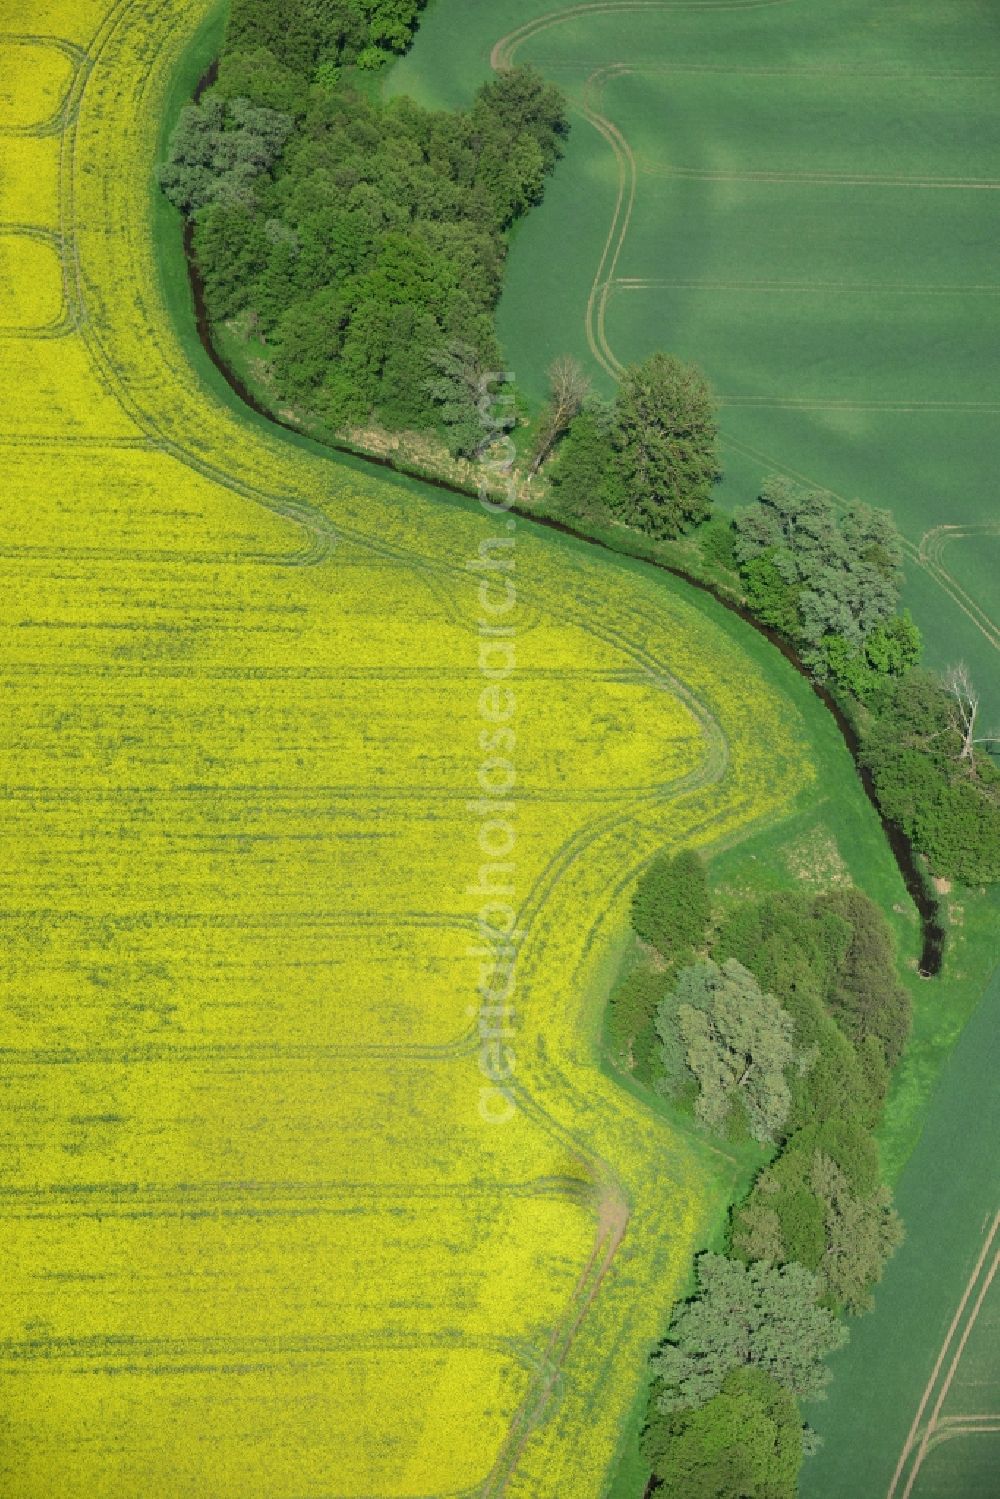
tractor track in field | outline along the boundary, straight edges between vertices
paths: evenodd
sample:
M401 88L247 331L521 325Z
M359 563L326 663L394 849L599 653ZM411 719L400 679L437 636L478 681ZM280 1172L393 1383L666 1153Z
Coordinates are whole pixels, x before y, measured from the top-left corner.
M616 283L617 266L628 234L637 196L638 170L635 155L625 134L597 106L594 96L609 78L657 69L620 62L600 65L584 80L582 100L576 108L610 145L618 168L617 196L609 230L591 287L584 318L587 342L596 360L613 379L619 379L625 367L611 348L607 331L607 306L611 289ZM869 776L858 760L856 736L830 696L823 693L788 647L744 610L735 610L775 642L811 683L833 715L853 756L866 792L880 819L910 894L921 914L925 938L920 971L930 974L940 971L945 935L936 901L928 892L908 839L881 815ZM917 546L903 538L902 552L929 574L994 646L999 644L991 632L998 628L939 565L921 561ZM541 30L547 30L590 9L586 6L573 6L525 24L493 46L490 59L495 71L511 67L519 47ZM825 489L842 507L850 503L845 497L757 451L756 456L772 469L797 478L815 488ZM633 10L632 0L605 0L597 7L602 13ZM722 432L723 440L743 453L754 454L752 447ZM688 577L688 581L719 597L712 588ZM640 9L655 8L652 0L645 0ZM731 600L721 599L728 608L735 608Z
M546 1408L557 1388L561 1370L570 1351L575 1337L608 1272L625 1235L629 1217L627 1201L618 1183L610 1178L599 1187L598 1226L597 1239L590 1258L581 1272L564 1323L554 1328L543 1355L541 1375L512 1422L494 1465L480 1490L481 1499L492 1499L506 1492L509 1479L514 1475L525 1445L544 1416Z
M957 191L1000 191L1000 179L913 177L862 172L844 173L825 171L799 172L785 172L774 170L715 171L672 164L643 166L643 171L646 176L710 182L740 182L770 184L842 187L881 187L893 189L946 190ZM622 76L627 73L651 73L659 70L650 67L616 70Z
M495 71L501 71L512 66L517 51L528 41L540 34L567 21L591 16L626 13L713 12L726 12L769 9L799 3L799 0L588 0L545 13L522 24L500 38L491 49L490 64Z
M62 338L75 331L76 325L72 309L66 296L65 290L59 314L47 323L0 325L0 340L29 340ZM20 222L0 221L0 237L25 239L31 242L42 244L52 250L61 265L63 260L64 245L62 236L59 231Z
M655 64L657 74L684 76L688 75L729 76L744 78L765 77L798 78L872 79L881 82L968 81L995 82L1000 80L1000 72L956 69L937 71L854 68L846 64L820 67L800 66L777 66L695 63L660 63ZM559 56L536 55L534 61L541 70L582 67L596 68L607 65L604 59L567 61ZM628 69L628 64L613 65Z
M524 1111L533 1113L547 1133L566 1142L601 1192L598 1230L591 1257L581 1273L565 1317L552 1331L544 1365L510 1430L507 1443L485 1492L502 1492L524 1446L555 1390L559 1370L614 1258L628 1222L628 1207L610 1169L589 1147L559 1125L553 1115L524 1094L518 1099ZM343 537L389 560L420 568L430 567L452 584L465 575L463 568L445 566L412 548L376 547L370 535L338 526L329 530L321 513L235 480L229 471L209 462L172 437L164 434L138 403L131 400L125 380L107 355L92 324L87 324L88 342L127 412L154 445L220 483L312 530L317 524L331 542ZM530 934L557 886L591 843L628 823L648 798L642 798L589 825L555 852L530 893L524 914ZM714 720L665 670L663 662L642 649L624 630L595 627L592 610L580 599L578 621L591 633L624 651L639 668L670 691L679 689L709 735L718 730ZM631 204L627 192L631 148L608 121L608 141L623 154L622 188L617 219L625 212L625 221L612 225L601 270L607 265L611 279L627 230ZM684 789L693 792L721 780L727 767L725 741L718 735L707 763L685 780ZM604 321L604 306L598 285L594 290L595 346L610 353ZM573 1118L579 1121L581 1099L567 1081L563 1093ZM682 785L650 791L649 802L677 796ZM321 546L309 557L312 562L326 562L330 550ZM641 614L629 619L628 626L642 626ZM602 118L593 110L595 124Z
M834 292L849 294L894 294L906 296L981 294L1000 295L1000 283L863 283L836 281L817 282L797 281L788 282L759 280L746 281L720 280L671 280L630 276L616 278L612 290L620 292L658 290L715 291L788 295Z

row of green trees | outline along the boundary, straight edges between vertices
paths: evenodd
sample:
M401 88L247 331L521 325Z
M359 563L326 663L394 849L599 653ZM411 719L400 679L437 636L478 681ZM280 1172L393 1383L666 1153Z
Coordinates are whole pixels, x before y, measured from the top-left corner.
M791 641L812 672L831 686L853 720L860 739L862 761L870 770L883 813L902 827L936 874L972 885L1000 879L1000 774L987 751L992 738L979 725L979 701L968 673L959 666L940 678L920 667L921 636L908 613L900 610L901 542L889 513L858 504L840 510L830 496L779 477L768 480L756 502L736 515L731 528L734 561L751 611Z
M390 427L443 431L453 453L474 456L484 438L480 402L486 371L501 366L494 325L509 228L540 196L567 129L562 95L530 69L515 69L480 90L470 111L429 112L402 98L383 108L337 83L341 66L406 47L417 17L416 0L347 0L321 7L298 0L280 17L261 0L236 0L215 88L180 118L161 177L165 192L194 222L194 244L213 324L243 316L267 348L273 399L335 430L374 419ZM832 687L855 722L881 807L904 829L936 874L974 884L1000 879L1000 777L978 725L976 693L966 674L941 682L920 669L921 635L900 604L901 545L889 513L859 504L840 509L829 495L776 476L732 522L710 521L712 488L720 473L716 411L710 388L697 369L657 353L624 373L613 403L596 400L580 367L567 358L552 365L552 395L537 424L529 471L546 466L556 509L571 520L616 522L664 542L693 531L712 563L729 570L753 614L790 641L812 673Z
M493 319L511 227L542 195L545 179L563 150L568 118L561 93L530 68L511 69L480 89L468 111L429 111L402 97L384 105L365 96L340 69L406 47L419 9L413 0L355 0L319 7L301 0L286 9L251 0L236 0L215 85L181 114L159 177L164 191L193 224L193 245L212 325L239 320L265 347L272 399L333 430L374 420L391 427L444 430L453 452L472 454L483 437L479 405L485 373L501 366Z
M699 1257L695 1293L679 1310L654 1361L655 1379L642 1445L653 1472L666 1492L684 1493L686 1499L791 1499L811 1434L803 1428L796 1401L820 1394L827 1377L823 1359L847 1337L840 1313L861 1313L902 1233L888 1190L881 1182L873 1131L880 1119L892 1068L901 1055L910 1027L909 994L898 982L891 934L881 911L861 891L840 886L819 895L787 890L737 902L713 917L704 862L694 851L656 859L637 885L631 915L642 953L612 993L607 1031L614 1059L718 1136L733 1142L755 1140L766 1158L747 1199L733 1211L726 1254Z
M935 874L974 885L1000 879L1000 773L987 752L1000 741L982 730L975 686L962 667L940 679L921 669L921 633L900 603L902 546L889 512L858 503L842 507L828 494L777 476L767 479L756 501L728 520L710 520L712 486L719 473L716 417L711 393L699 372L659 353L625 372L613 403L594 400L580 372L571 384L576 399L566 402L565 360L553 367L553 395L539 423L536 454L555 454L546 469L557 513L588 524L618 522L656 539L669 541L693 531L707 563L731 577L754 616L789 641L812 674L832 689L854 722L882 811L905 831Z
M861 737L861 758L871 771L880 806L927 856L935 873L972 885L987 884L1000 879L1000 773L987 748L1000 746L1000 734L984 734L978 743L974 736L979 710L978 697L966 669L959 664L942 678L917 668L879 680L853 708Z

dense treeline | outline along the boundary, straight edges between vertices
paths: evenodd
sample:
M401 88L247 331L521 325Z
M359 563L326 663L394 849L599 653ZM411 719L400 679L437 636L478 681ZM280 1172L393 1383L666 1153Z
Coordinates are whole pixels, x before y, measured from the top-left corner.
M978 737L978 700L967 673L958 668L942 680L919 668L922 637L906 611L899 612L901 543L889 513L858 504L839 512L831 496L776 478L768 481L755 504L738 513L732 525L734 558L751 610L792 642L807 665L834 689L859 731L862 762L870 769L882 812L902 827L936 874L974 884L1000 879L1000 774L986 752L987 736Z
M973 885L1000 880L1000 772L984 748L969 741L966 720L975 697L964 671L959 667L942 679L917 668L877 683L855 707L862 744L862 759L871 771L881 807L926 854L935 873ZM984 743L997 744L995 736L984 736Z
M817 895L791 890L740 901L712 915L705 865L696 853L657 858L637 885L631 913L640 954L611 996L607 1033L614 1058L714 1134L734 1142L756 1139L767 1153L748 1198L733 1211L726 1254L700 1257L696 1292L678 1311L654 1362L654 1380L642 1448L663 1490L714 1499L792 1499L811 1435L803 1426L795 1401L819 1394L827 1377L822 1359L847 1338L841 1313L862 1313L902 1230L880 1175L873 1131L881 1117L891 1071L905 1046L910 1026L910 998L897 979L892 935L881 911L856 888L838 887Z
M483 87L465 113L430 112L403 98L383 107L347 86L345 69L373 68L409 44L420 7L416 0L294 0L278 12L263 0L234 0L217 85L181 115L160 177L165 191L190 219L211 322L240 318L264 345L273 401L336 430L365 423L442 432L454 455L474 456L485 436L479 406L485 372L501 365L494 325L510 226L539 198L567 131L562 95L531 69L515 69ZM975 692L967 678L941 682L919 669L921 635L899 603L901 543L888 513L858 504L839 510L830 496L775 477L732 523L711 520L711 489L719 475L715 402L701 372L663 353L624 371L614 402L596 400L580 367L565 359L552 366L552 397L538 422L530 473L545 463L557 512L576 521L618 523L665 542L694 530L707 563L734 575L753 614L791 641L809 670L832 688L854 721L882 811L902 827L937 875L973 884L1000 879L1000 776L977 729Z
M831 496L777 476L767 479L756 501L731 518L710 519L710 487L716 468L711 397L700 375L661 354L625 373L616 401L608 406L584 393L547 470L556 514L589 524L618 521L658 540L672 540L691 530L708 574L736 588L755 617L788 640L809 672L834 693L858 732L861 762L869 771L883 815L901 827L934 874L973 885L1000 880L1000 772L988 753L1000 740L982 729L975 686L962 666L939 678L921 668L922 636L907 611L900 608L902 544L889 512L858 503L840 508Z
M194 224L193 245L212 324L240 317L266 347L274 398L335 429L374 419L388 426L444 429L454 452L472 453L481 439L480 376L500 364L493 320L511 225L542 196L544 181L561 152L568 121L562 95L530 68L513 69L480 89L470 110L431 112L402 97L383 106L351 87L343 66L369 67L408 43L419 10L414 0L351 0L318 7L301 0L288 7L240 0L233 7L217 84L181 114L160 176L163 189Z
M897 981L890 930L876 906L857 890L773 893L713 915L703 860L691 852L656 861L636 889L632 924L646 948L611 995L608 1035L617 1061L721 1139L758 1143L766 1163L732 1216L726 1254L699 1257L695 1293L679 1310L657 1355L643 1448L660 1486L691 1499L792 1499L809 1438L796 1403L823 1390L825 1355L847 1338L840 1314L861 1312L902 1234L872 1138L910 1028L909 997ZM482 88L466 112L428 112L405 98L377 104L350 81L408 47L423 0L234 0L217 83L180 117L161 176L162 189L189 219L211 321L241 320L266 347L274 397L334 429L366 421L443 431L454 453L473 455L482 436L478 404L483 374L501 365L493 321L511 226L539 200L568 128L564 99L532 69L515 69ZM805 665L849 706L883 811L901 825L937 873L975 883L1000 878L1000 775L984 751L974 687L960 670L943 681L920 669L921 636L900 603L901 543L888 513L858 504L840 510L829 496L776 477L734 521L710 521L712 488L719 476L715 401L700 371L662 353L625 371L613 402L595 399L581 370L567 359L552 366L552 397L538 424L530 472L544 464L558 511L575 521L620 523L662 542L698 530L705 558L733 573L752 612L793 644Z
M284 0L277 6L270 0L231 0L221 73L240 77L251 64L272 77L310 80L332 68L351 63L370 68L380 67L389 55L407 50L425 0L322 0Z

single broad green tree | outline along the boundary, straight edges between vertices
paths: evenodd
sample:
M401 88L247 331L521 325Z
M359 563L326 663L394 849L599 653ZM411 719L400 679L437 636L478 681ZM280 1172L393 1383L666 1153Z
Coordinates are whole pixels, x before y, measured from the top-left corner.
M475 457L496 433L488 419L493 410L489 396L498 394L496 386L487 383L487 373L475 348L461 340L454 340L445 346L429 352L428 365L431 372L425 378L425 388L438 410L439 417L447 433L450 449L456 456ZM484 399L488 404L484 416Z
M903 1225L892 1204L892 1193L886 1185L880 1184L871 1195L864 1196L853 1191L847 1176L833 1160L820 1152L815 1152L809 1184L824 1213L825 1242L819 1273L830 1301L857 1316L871 1307L871 1290L881 1277L885 1264L903 1240Z
M794 642L808 667L826 675L860 658L870 670L881 664L889 671L920 645L909 628L891 623L898 609L901 581L901 542L889 512L857 502L841 511L830 494L804 487L783 476L767 479L755 504L740 512L734 520L735 552L751 610ZM871 656L862 656L871 640Z
M256 204L255 184L276 162L295 123L290 115L257 105L244 97L226 101L210 94L201 103L184 107L170 139L167 162L159 170L160 187L173 204L190 218L210 204L251 211Z
M698 1085L695 1114L708 1129L724 1135L738 1118L755 1140L772 1143L788 1118L791 1102L789 1073L809 1066L812 1056L795 1048L793 1020L774 996L763 992L753 974L732 958L721 967L708 959L681 970L675 989L658 1007L657 1029L664 1042L664 1065L671 1064L678 1037L688 1069Z
M375 4L369 0L364 7L369 17L369 37L372 44L400 54L407 50L423 0L375 0Z
M640 937L654 947L665 957L674 957L677 953L702 948L711 912L705 861L695 850L683 850L678 853L658 855L638 881L632 902L631 917L633 928Z
M828 672L838 686L863 702L868 702L881 681L888 677L900 677L919 663L922 650L922 638L907 609L870 631L860 649L854 649L842 635L830 635L824 642Z
M659 1003L672 984L670 974L641 962L619 979L609 997L606 1027L606 1034L611 1054L616 1065L630 1072L647 1085L654 1086L661 1072L660 1048L655 1027L656 1012Z
M347 313L340 295L335 289L323 289L289 307L279 320L276 332L276 366L285 391L295 400L308 400L341 350Z
M500 131L509 137L528 133L541 148L545 170L550 171L562 154L569 129L569 115L565 96L533 66L518 66L503 71L479 90L473 122L487 135L491 133L491 122L495 122Z
M609 515L607 493L611 456L612 411L608 404L592 398L571 424L567 435L559 447L546 473L551 483L555 502L561 514L569 518L591 521L607 520Z
M259 105L298 117L305 109L309 79L280 62L267 46L258 46L243 52L225 52L220 60L219 76L214 91L217 97L227 99L246 98Z
M908 1039L911 1022L911 1002L908 992L898 981L892 932L883 913L868 896L852 887L830 890L816 899L817 910L840 918L848 924L851 934L846 950L831 974L826 998L828 1006L843 1030L858 1046L868 1037L875 1037L881 1045L889 1069L897 1063Z
M803 1453L803 1428L794 1396L759 1369L745 1368L733 1371L724 1379L720 1393L698 1409L653 1417L643 1435L643 1450L664 1494L683 1499L795 1499Z
M717 446L716 404L701 372L668 354L658 353L623 373L614 406L608 500L615 514L627 524L657 538L673 539L708 518L711 511L711 490L720 473Z
M762 1371L797 1398L814 1399L822 1393L830 1376L823 1359L847 1341L847 1330L821 1302L822 1286L816 1275L797 1263L779 1267L755 1263L750 1265L712 1253L704 1253L696 1260L697 1293L677 1311L666 1340L652 1359L658 1383L657 1408L664 1413L701 1407L720 1393L729 1373L748 1366Z

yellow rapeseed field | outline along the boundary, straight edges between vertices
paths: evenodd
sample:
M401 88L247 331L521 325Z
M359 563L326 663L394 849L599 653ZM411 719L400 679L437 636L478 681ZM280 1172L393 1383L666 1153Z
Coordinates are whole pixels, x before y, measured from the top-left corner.
M432 1494L597 1497L646 1351L664 1320L717 1203L706 1148L670 1129L605 1076L595 1062L598 970L623 923L630 879L664 844L710 846L783 814L810 783L798 714L727 634L680 594L640 571L387 477L369 476L234 413L199 382L162 306L150 230L150 181L165 90L208 0L8 0L1 56L4 183L17 183L19 153L47 164L0 194L4 503L0 508L4 819L2 1493L7 1499L401 1499ZM517 578L511 636L483 634L483 579ZM496 934L514 926L499 997ZM517 743L496 734L507 710Z
M13 332L50 332L61 321L63 310L63 292L60 260L57 246L48 239L23 232L0 233L0 326Z

